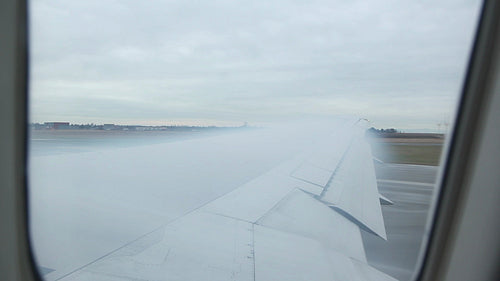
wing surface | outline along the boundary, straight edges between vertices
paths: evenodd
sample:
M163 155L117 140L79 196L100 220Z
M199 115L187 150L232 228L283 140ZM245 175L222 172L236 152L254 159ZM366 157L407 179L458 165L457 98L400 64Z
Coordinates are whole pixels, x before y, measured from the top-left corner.
M371 151L364 138L365 127L362 121L355 120L348 122L338 122L332 131L304 152L218 198L184 215L153 232L81 268L63 276L60 280L279 280L396 280L368 265L361 235L361 228L387 239L380 204L380 195L377 188Z

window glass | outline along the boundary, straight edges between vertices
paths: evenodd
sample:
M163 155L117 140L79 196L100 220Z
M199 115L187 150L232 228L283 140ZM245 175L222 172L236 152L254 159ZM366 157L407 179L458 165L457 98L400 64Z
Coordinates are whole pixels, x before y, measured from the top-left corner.
M432 197L438 191L435 184L447 138L453 127L455 112L481 6L480 1L265 1L93 1L31 0L30 5L29 159L30 233L37 266L45 280L173 279L188 280L235 280L257 279L292 280L302 275L311 280L349 279L376 276L390 280L410 280L417 262Z

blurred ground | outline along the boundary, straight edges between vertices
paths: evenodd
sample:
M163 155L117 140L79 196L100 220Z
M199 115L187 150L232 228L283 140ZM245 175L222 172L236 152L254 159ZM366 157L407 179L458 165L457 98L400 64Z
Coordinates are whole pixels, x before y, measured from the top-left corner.
M411 279L418 257L426 223L438 167L433 166L381 163L375 163L379 192L394 202L394 205L382 205L382 209L388 238L387 241L366 232L362 233L368 260L371 265L402 281Z
M426 165L438 166L442 150L444 139L442 138L416 138L414 135L407 137L390 138L372 137L371 140L372 148L374 156L384 162L391 163Z

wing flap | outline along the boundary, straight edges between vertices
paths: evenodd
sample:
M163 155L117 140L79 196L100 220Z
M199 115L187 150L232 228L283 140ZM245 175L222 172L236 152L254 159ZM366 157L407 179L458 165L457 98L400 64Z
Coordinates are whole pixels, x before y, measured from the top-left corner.
M341 210L346 213L364 226L384 239L387 239L384 222L380 205L379 195L373 162L369 145L362 137L357 137L353 141L338 169L331 184L326 188L326 191L320 199L326 203Z
M300 190L293 190L271 210L256 222L259 225L320 241L324 247L335 250L362 261L366 261L366 257L359 228L348 220L309 195Z
M286 280L293 281L313 280L322 281L343 281L347 280L358 281L394 281L395 279L362 262L357 261L326 247L316 240L261 226L255 225L255 281L262 281Z
M255 280L260 281L289 280L287 281L304 280L328 281L335 280L352 280L352 276L355 276L353 266L348 258L339 258L335 264L329 261L328 251L321 244L314 240L300 236L291 234L260 226L255 226Z
M252 223L256 221L266 213L291 191L295 186L295 180L288 176L274 170L248 183L203 207L204 211L229 217L235 218Z
M221 216L196 211L161 229L164 237L159 241L143 247L140 251L135 250L135 254L130 254L130 248L134 248L138 242L133 243L110 256L94 263L68 276L65 280L191 280L195 281L204 280L254 280L253 247L253 229L252 224Z

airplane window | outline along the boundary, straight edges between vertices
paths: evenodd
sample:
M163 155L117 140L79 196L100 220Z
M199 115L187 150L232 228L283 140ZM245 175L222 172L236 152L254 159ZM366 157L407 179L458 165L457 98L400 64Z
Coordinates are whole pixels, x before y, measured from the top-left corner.
M95 1L31 0L30 5L29 162L29 222L33 253L41 276L48 280L412 280L424 239L433 196L439 191L436 182L453 122L481 6L480 0L446 1L251 1Z

